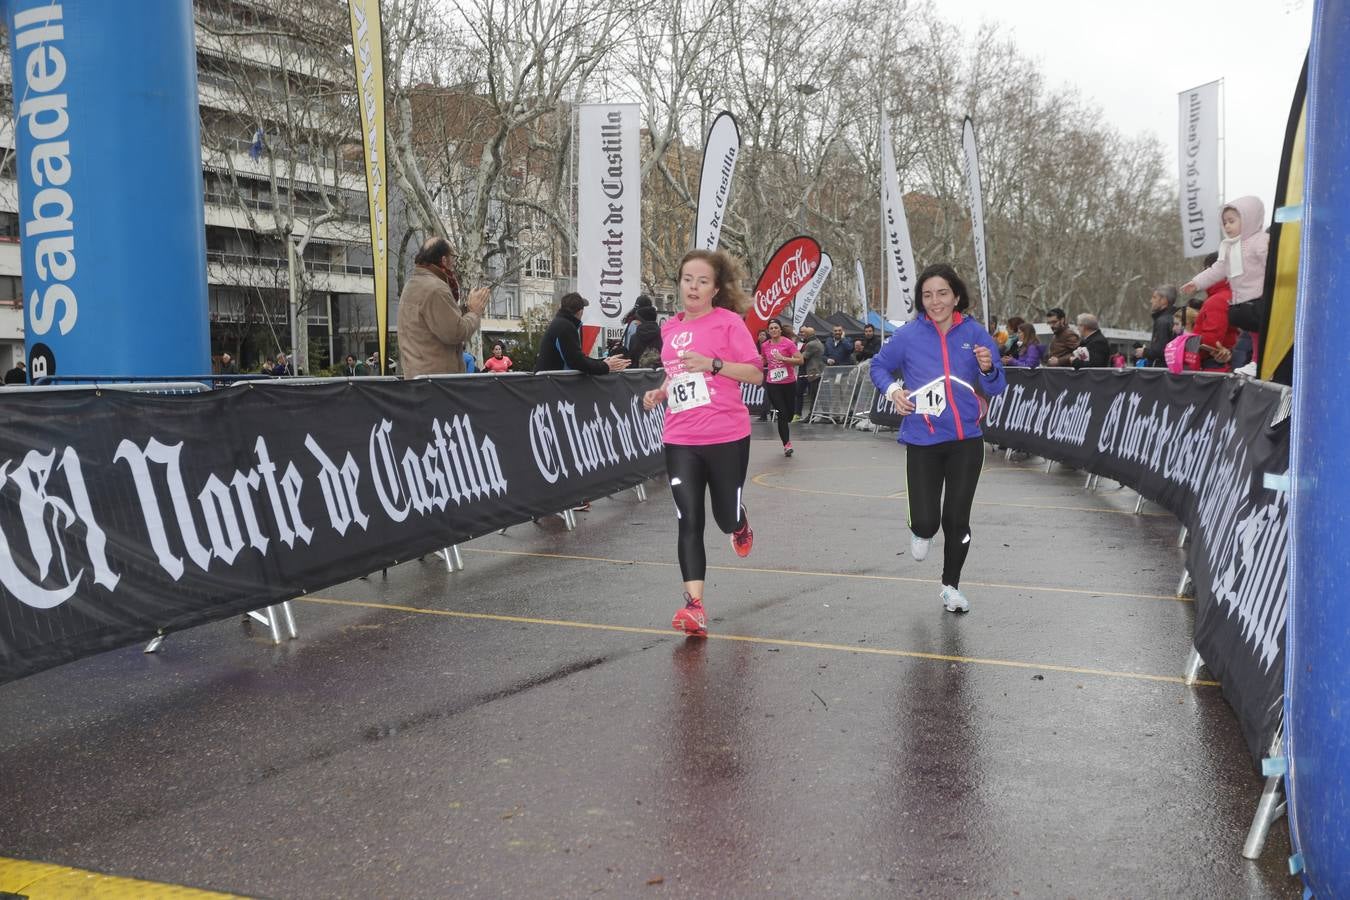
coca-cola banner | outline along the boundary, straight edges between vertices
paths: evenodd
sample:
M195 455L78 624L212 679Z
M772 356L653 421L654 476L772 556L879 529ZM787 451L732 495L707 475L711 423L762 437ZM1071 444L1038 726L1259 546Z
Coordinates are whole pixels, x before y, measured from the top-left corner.
M822 253L821 262L815 273L807 284L799 293L794 304L793 325L794 331L800 331L804 324L808 314L813 311L824 285L832 269L832 260L828 253Z
M1008 368L1008 390L991 400L983 427L987 442L1021 450L1123 483L1173 513L1189 530L1187 564L1195 590L1194 644L1236 712L1254 761L1263 756L1280 722L1284 682L1284 641L1287 610L1288 511L1285 492L1267 488L1266 475L1280 481L1289 470L1289 427L1286 392L1278 386L1239 377L1176 376L1162 370L1065 370ZM899 414L873 410L872 420L899 423Z
M769 320L778 315L810 281L821 264L822 252L817 240L804 236L797 236L784 243L771 258L757 282L752 308L744 318L752 335L765 328Z
M884 306L886 318L895 321L906 321L915 317L917 310L914 281L916 274L910 233L904 208L892 143L888 116L883 111L881 125L882 179L881 198L884 242L887 298Z
M972 222L972 234L985 324L990 325L993 313L993 303L989 287L984 209L978 159L976 137L973 121L968 117L964 120L963 137L964 164Z
M712 251L717 249L731 191L731 184L740 147L740 132L734 116L728 111L723 111L715 119L710 129L704 147L696 221L695 248Z
M641 269L640 108L634 104L592 104L580 106L578 118L577 169L577 291L590 302L581 315L584 326L621 328L623 316L642 292Z
M476 376L434 381L239 386L199 395L157 396L110 391L0 394L7 428L0 430L0 683L91 653L285 600L466 540L632 486L664 471L661 409L643 411L640 396L662 382L662 372L645 371L593 378L571 375Z

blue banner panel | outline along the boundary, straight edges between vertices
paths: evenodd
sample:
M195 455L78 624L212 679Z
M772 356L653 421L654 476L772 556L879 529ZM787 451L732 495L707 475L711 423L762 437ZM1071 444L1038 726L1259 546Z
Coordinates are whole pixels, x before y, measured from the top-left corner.
M191 0L152 0L115 4L102 0L8 0L6 11L12 60L26 338L30 375L169 375L209 371L205 245L194 30Z
M1286 699L1289 816L1294 846L1302 855L1305 881L1319 898L1350 894L1350 702L1350 610L1343 591L1350 578L1350 480L1346 476L1346 448L1350 438L1350 409L1341 390L1347 357L1344 334L1336 334L1350 304L1350 258L1345 251L1350 225L1350 133L1345 120L1350 101L1350 1L1320 0L1316 7L1308 77L1307 160L1301 266L1296 317L1292 457L1292 566Z

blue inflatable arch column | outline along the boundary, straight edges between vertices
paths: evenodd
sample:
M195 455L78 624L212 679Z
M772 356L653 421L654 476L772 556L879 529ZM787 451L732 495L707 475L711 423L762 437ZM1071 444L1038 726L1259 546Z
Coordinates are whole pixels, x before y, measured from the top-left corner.
M1290 609L1288 622L1285 718L1290 830L1296 853L1290 867L1302 870L1307 885L1318 898L1350 895L1350 606L1344 593L1350 582L1350 411L1342 390L1349 357L1344 330L1350 305L1350 138L1350 0L1319 0L1315 9L1313 36L1309 59L1306 175L1296 329L1293 389L1295 400L1291 439L1292 508Z
M1 0L8 27L12 62L26 351L31 375L159 376L202 374L210 371L205 245L194 26L191 0Z

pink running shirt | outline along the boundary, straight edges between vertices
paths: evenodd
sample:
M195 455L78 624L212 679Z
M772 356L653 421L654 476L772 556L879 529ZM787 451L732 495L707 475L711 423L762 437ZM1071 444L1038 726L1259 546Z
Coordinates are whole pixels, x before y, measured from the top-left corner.
M761 364L753 340L742 318L728 309L715 306L710 312L696 319L686 321L683 311L662 324L662 363L668 377L684 374L685 368L678 358L679 351L688 350L729 363L747 363L757 367ZM709 404L677 413L665 411L664 440L668 444L705 445L736 441L749 435L751 430L749 414L742 400L741 383L725 376L703 373L712 400Z
M770 351L776 349L781 356L794 356L798 354L798 347L792 339L786 337L782 337L776 341L771 340L765 341L761 348L763 359L763 364L766 370L765 385L774 384L787 384L794 383L797 379L797 370L796 365L789 363L778 363L773 360ZM774 369L785 369L785 376L775 378Z

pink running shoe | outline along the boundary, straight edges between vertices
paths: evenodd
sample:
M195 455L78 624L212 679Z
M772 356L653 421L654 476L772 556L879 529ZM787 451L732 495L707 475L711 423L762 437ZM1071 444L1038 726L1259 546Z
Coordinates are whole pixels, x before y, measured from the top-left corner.
M753 544L753 532L748 521L748 517L743 512L743 525L730 535L730 540L732 548L739 557L749 557Z
M706 615L700 599L693 598L686 592L684 596L685 606L678 610L672 619L672 627L690 636L703 637L707 636Z

